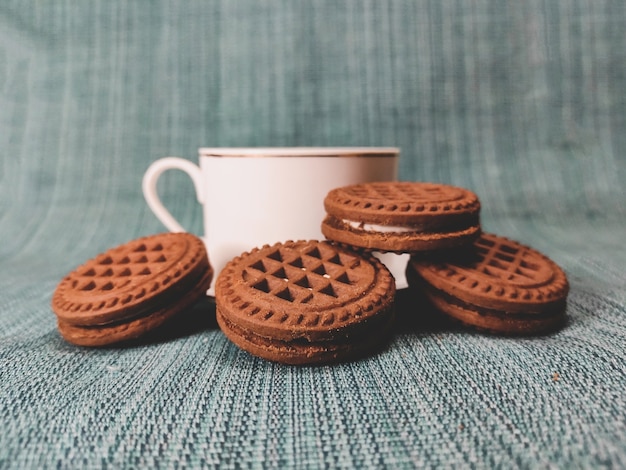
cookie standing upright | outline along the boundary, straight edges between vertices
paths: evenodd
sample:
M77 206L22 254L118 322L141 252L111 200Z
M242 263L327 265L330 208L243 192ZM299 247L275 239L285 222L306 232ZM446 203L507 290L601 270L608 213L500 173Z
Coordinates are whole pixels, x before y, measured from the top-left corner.
M202 239L187 233L165 233L141 238L111 249L86 262L67 275L57 286L52 299L52 308L57 317L58 328L62 336L70 343L85 346L103 346L127 341L141 337L160 326L207 294L213 274Z
M560 267L546 256L531 248L504 237L483 233L468 251L458 259L444 262L412 258L407 267L407 279L411 288L423 292L438 310L466 325L497 334L512 335L529 335L550 332L563 325L566 319L566 299L569 287L566 275Z
M358 254L349 249L318 241L290 241L252 250L234 259L225 267L216 280L217 321L225 335L240 348L268 360L291 364L310 364L340 361L370 352L388 339L394 315L395 284L392 276L382 263L372 256Z
M463 188L435 183L409 182L374 182L337 188L329 192L324 201L327 215L322 224L322 232L327 239L367 250L390 252L421 252L460 247L471 243L480 233L480 201L473 192Z

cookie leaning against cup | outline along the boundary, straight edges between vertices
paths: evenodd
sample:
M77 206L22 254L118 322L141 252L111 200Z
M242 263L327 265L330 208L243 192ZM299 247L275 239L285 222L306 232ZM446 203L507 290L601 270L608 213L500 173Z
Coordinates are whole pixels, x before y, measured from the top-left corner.
M218 324L229 339L243 350L267 360L291 364L314 364L341 361L370 352L388 339L394 315L395 282L386 267L373 256L358 254L347 248L317 241L289 241L251 250L232 260L222 271L216 281L216 306Z
M127 341L141 337L160 326L207 294L213 274L202 239L187 233L165 233L141 238L108 250L83 264L66 276L57 286L52 299L52 308L57 317L58 328L64 339L73 344L84 346L103 346Z
M531 248L504 237L483 233L466 253L454 261L449 260L445 262L411 258L406 271L410 288L421 291L438 310L464 324L492 333L508 335L529 335L549 332L563 325L566 317L565 307L569 287L566 275L560 267L546 256Z
M335 189L329 192L324 201L327 215L322 224L322 232L327 239L368 250L399 253L432 251L459 247L471 243L480 233L479 211L480 205L478 197L472 192L463 188L435 183L409 182L377 182L352 185Z

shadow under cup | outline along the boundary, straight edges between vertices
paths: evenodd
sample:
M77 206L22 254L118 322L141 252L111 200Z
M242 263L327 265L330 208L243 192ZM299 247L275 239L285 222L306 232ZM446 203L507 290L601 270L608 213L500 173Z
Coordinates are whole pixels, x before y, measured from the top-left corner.
M200 148L199 153L199 165L177 157L167 157L156 161L147 169L143 182L143 190L148 206L170 231L186 231L160 202L155 185L162 172L172 169L182 170L190 176L203 209L204 239L210 261L217 275L232 258L255 247L291 240L323 239L321 224L325 216L323 201L330 189L357 183L377 181L392 181L397 179L399 149L391 147L297 147L293 148ZM399 289L405 287L404 269L406 265L406 255L385 254L379 256L393 273ZM213 295L213 284L207 294Z

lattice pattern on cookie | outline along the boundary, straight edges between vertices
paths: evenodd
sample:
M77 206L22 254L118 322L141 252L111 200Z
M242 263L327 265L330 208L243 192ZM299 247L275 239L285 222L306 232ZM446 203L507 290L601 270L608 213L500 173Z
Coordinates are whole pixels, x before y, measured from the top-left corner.
M544 301L563 296L567 289L566 276L556 264L535 250L506 238L484 233L474 244L475 249L469 261L462 263L431 264L430 269L440 276L460 285L467 290L473 290L489 296L530 301Z
M158 265L164 265L168 260L168 253L164 251L162 243L141 243L128 253L116 253L106 254L96 258L95 262L75 273L71 282L72 288L82 292L91 291L108 291L121 288L131 283L134 278L140 282L142 277L153 275L160 270Z
M216 283L216 300L221 311L233 321L254 329L261 324L266 325L279 335L283 324L301 330L339 328L358 318L364 318L375 314L379 305L392 302L395 290L393 277L379 261L371 256L354 253L347 249L324 242L310 241L290 241L255 249L234 259L225 267Z
M476 269L488 276L504 281L522 286L534 286L544 284L552 278L553 273L548 264L541 262L533 252L520 245L510 243L502 239L497 240L491 237L481 237L475 243L477 254Z
M164 248L161 242L152 243L148 241L139 244L129 251L124 250L115 252L106 253L96 258L94 263L81 270L77 271L73 277L71 285L77 291L96 293L106 291L119 290L133 284L137 285L142 284L155 275L160 273L169 265L180 257L181 253L173 247ZM192 257L182 265L176 268L170 273L163 276L149 287L149 291L157 290L161 285L165 286L184 272L195 262L196 258ZM141 296L142 292L136 294Z
M59 317L69 321L87 319L86 314L104 314L123 308L128 308L166 289L199 265L202 256L206 256L201 240L186 234L162 234L156 236L146 237L110 250L90 260L68 275L58 286L52 301L53 308Z
M337 203L347 206L366 210L400 212L443 212L468 209L479 205L477 197L471 192L463 188L433 183L395 182L380 182L374 183L360 184L337 189L331 192Z
M246 267L243 272L244 280L253 288L287 302L305 304L316 298L317 303L326 304L338 298L352 297L356 291L353 284L366 273L359 269L361 262L357 257L336 251L330 245L320 244L300 253L296 253L278 248L263 259L258 260Z

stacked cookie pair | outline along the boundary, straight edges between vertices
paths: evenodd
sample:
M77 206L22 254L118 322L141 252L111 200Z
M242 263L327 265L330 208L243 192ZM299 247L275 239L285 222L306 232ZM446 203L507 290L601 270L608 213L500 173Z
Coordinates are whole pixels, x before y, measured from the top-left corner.
M331 240L363 249L412 254L405 273L409 287L423 297L439 311L466 325L493 333L508 335L525 335L546 333L559 327L565 321L565 307L568 285L566 275L558 265L537 251L507 238L481 232L479 218L480 204L476 195L467 189L432 183L372 183L334 189L326 198L325 205L328 215L322 225L323 234ZM415 304L415 314L420 314L421 306Z

